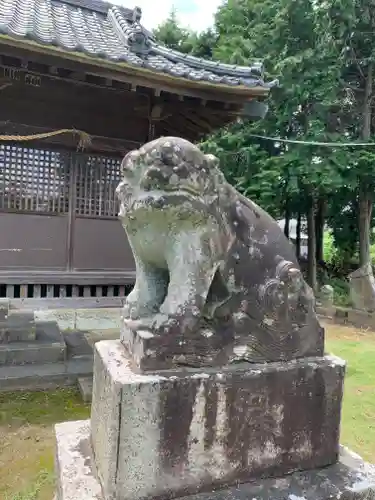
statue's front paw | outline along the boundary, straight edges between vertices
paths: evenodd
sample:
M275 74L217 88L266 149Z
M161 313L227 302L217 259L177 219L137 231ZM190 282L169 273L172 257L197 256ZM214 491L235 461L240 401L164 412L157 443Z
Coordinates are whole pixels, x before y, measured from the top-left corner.
M153 318L151 326L151 330L156 333L164 333L170 328L173 323L173 319L169 316L165 314L161 313L157 313Z
M161 335L167 333L171 327L175 322L175 320L169 316L161 313L154 314L156 315L145 317L139 318L124 317L124 322L127 327L135 331L140 330L147 330L157 335Z
M140 317L139 310L135 302L131 301L126 301L124 306L123 309L123 318L126 319L130 319L135 320L139 318Z

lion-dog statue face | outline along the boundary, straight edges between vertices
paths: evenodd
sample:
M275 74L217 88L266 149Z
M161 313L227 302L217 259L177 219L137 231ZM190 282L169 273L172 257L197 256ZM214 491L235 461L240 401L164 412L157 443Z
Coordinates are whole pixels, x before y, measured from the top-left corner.
M119 215L133 251L136 267L136 283L125 304L123 317L126 328L133 330L147 330L160 339L162 356L193 365L215 363L215 355L221 352L224 346L230 346L232 355L254 362L279 361L323 353L323 331L316 318L313 293L303 279L293 247L274 220L256 204L244 197L228 184L218 167L218 161L213 155L206 155L188 141L173 137L163 137L146 144L136 151L127 154L122 163L123 180L116 190L121 204Z

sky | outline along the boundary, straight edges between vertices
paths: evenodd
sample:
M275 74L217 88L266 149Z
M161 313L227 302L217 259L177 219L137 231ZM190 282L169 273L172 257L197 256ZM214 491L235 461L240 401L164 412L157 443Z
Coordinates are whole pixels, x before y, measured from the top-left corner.
M110 2L130 8L137 6L142 9L142 18L141 22L145 28L150 30L156 27L167 18L173 6L176 9L179 21L185 27L189 27L195 31L201 31L213 25L213 17L218 7L222 2L222 0L112 0Z

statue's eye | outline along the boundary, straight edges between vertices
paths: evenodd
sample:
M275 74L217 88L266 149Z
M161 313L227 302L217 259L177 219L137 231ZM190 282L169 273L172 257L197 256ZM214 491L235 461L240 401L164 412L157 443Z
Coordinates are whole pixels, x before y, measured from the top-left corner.
M124 177L131 177L134 175L133 170L133 164L129 162L123 161L122 165L121 166L121 171Z

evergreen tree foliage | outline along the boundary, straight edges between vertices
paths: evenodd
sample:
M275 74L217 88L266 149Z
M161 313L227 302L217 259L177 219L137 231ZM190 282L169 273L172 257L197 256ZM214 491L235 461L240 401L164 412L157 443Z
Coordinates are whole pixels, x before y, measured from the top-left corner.
M269 101L269 112L265 119L259 122L241 121L216 132L204 141L203 146L206 150L218 155L228 180L266 209L274 216L288 220L292 217L307 220L310 244L309 261L309 282L316 287L316 265L323 257L323 226L328 223L339 254L347 260L358 256L360 265L369 262L372 230L372 212L375 172L375 147L353 148L307 146L254 138L253 134L286 139L326 142L374 142L375 10L373 0L226 0L217 11L213 29L201 34L185 31L180 28L173 13L154 34L167 46L202 57L211 58L238 65L248 65L256 59L264 62L266 79L279 78L281 85L272 91Z

